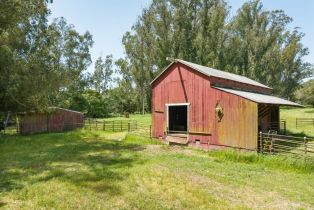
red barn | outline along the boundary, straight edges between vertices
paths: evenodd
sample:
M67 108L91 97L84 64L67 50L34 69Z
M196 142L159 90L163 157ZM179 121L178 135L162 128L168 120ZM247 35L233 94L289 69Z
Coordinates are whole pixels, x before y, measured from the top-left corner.
M266 132L275 124L278 129L280 120L279 113L279 105L292 106L301 106L293 102L270 95L272 91L271 88L246 77L214 69L178 59L176 59L152 81L152 135L156 138L161 138L171 142L189 144L212 145L227 146L255 150L258 146L258 131Z
M21 135L30 134L48 132L59 132L83 127L84 118L83 113L71 110L55 107L51 107L49 113L32 112L18 113L18 129Z

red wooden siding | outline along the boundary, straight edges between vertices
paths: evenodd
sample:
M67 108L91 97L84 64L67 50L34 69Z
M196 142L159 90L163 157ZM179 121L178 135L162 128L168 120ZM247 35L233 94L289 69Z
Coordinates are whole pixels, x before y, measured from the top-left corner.
M48 114L40 113L28 113L19 115L19 130L21 134L27 134L47 132L58 132L83 127L83 122L84 118L82 113L69 110L56 108L53 112Z
M193 143L197 138L203 144L211 143L212 144L241 147L249 149L255 149L257 144L257 104L241 97L224 92L211 87L211 77L206 76L180 63L175 63L156 80L152 85L152 135L156 138L165 138L165 134L167 123L167 115L166 104L175 103L190 103L188 110L188 129L190 133L188 142ZM216 118L215 107L218 100L224 111L224 116L220 123ZM228 81L224 81L224 85L228 85ZM228 86L236 85L233 83ZM218 80L214 80L216 84ZM208 132L212 135L207 135Z
M248 84L238 82L215 77L210 77L211 84L214 85L216 84L232 88L239 88L243 90L252 91L254 91L260 93L269 94L271 93L271 89L265 88L258 86L256 86Z

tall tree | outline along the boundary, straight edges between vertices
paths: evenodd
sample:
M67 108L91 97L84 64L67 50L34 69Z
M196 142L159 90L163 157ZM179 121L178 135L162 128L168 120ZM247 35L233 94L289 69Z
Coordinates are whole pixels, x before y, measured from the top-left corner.
M295 92L295 96L302 104L307 105L312 105L314 109L314 79L313 79L304 83L301 88L300 88Z
M48 107L57 105L61 101L67 98L65 93L80 91L85 85L85 80L84 71L91 62L89 50L93 43L91 35L87 32L82 35L78 34L72 25L68 25L64 19L56 19L49 26L47 18L50 13L45 0L36 0L24 1L18 0L12 1L6 0L1 3L1 11L0 46L0 110L4 111L9 110L15 111L22 110L44 110Z
M110 83L114 80L112 79L113 69L113 60L112 55L107 55L104 62L102 59L102 57L100 57L96 60L95 64L95 68L93 76L94 86L96 90L100 93L104 93L105 92L109 89L110 85Z
M125 33L122 42L124 46L127 58L130 62L130 67L139 103L140 97L142 80L144 79L146 107L149 111L151 98L150 81L164 68L169 64L167 57L183 59L249 77L274 88L274 93L288 98L293 96L293 92L300 84L302 80L313 72L311 64L304 62L303 57L309 53L307 48L302 45L301 41L304 34L297 28L291 31L288 27L292 20L282 10L268 11L264 9L262 3L258 0L248 1L240 8L234 17L229 17L229 7L224 0L153 0L150 6L146 8L133 26L131 31ZM142 63L144 68L144 76L141 72Z

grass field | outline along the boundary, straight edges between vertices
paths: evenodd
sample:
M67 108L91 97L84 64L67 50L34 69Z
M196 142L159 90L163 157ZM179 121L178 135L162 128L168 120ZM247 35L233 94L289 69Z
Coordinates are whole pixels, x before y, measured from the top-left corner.
M9 136L0 138L0 208L7 209L314 209L314 160L310 159L260 155L254 153L231 151L214 151L208 152L195 150L184 147L162 145L157 141L131 134L124 139L125 133L114 133L110 132L82 130L64 133L44 134L25 136ZM150 123L150 115L130 117L146 123ZM288 118L292 110L283 110Z
M282 108L280 114L281 119L286 119L287 124L287 128L289 132L294 133L301 133L311 137L314 137L314 125L301 126L301 127L296 128L296 118L314 118L314 108L301 108L303 109L297 108Z

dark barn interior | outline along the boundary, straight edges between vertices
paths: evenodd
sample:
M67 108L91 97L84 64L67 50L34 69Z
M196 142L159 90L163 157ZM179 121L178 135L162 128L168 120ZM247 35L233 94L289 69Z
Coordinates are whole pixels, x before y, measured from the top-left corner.
M169 133L178 133L182 132L183 133L187 132L187 106L170 106L168 107L169 115L168 113L169 121L169 126L168 124Z
M279 107L278 105L266 104L258 104L258 131L266 132L273 131L279 132L280 130L280 122L279 111Z

